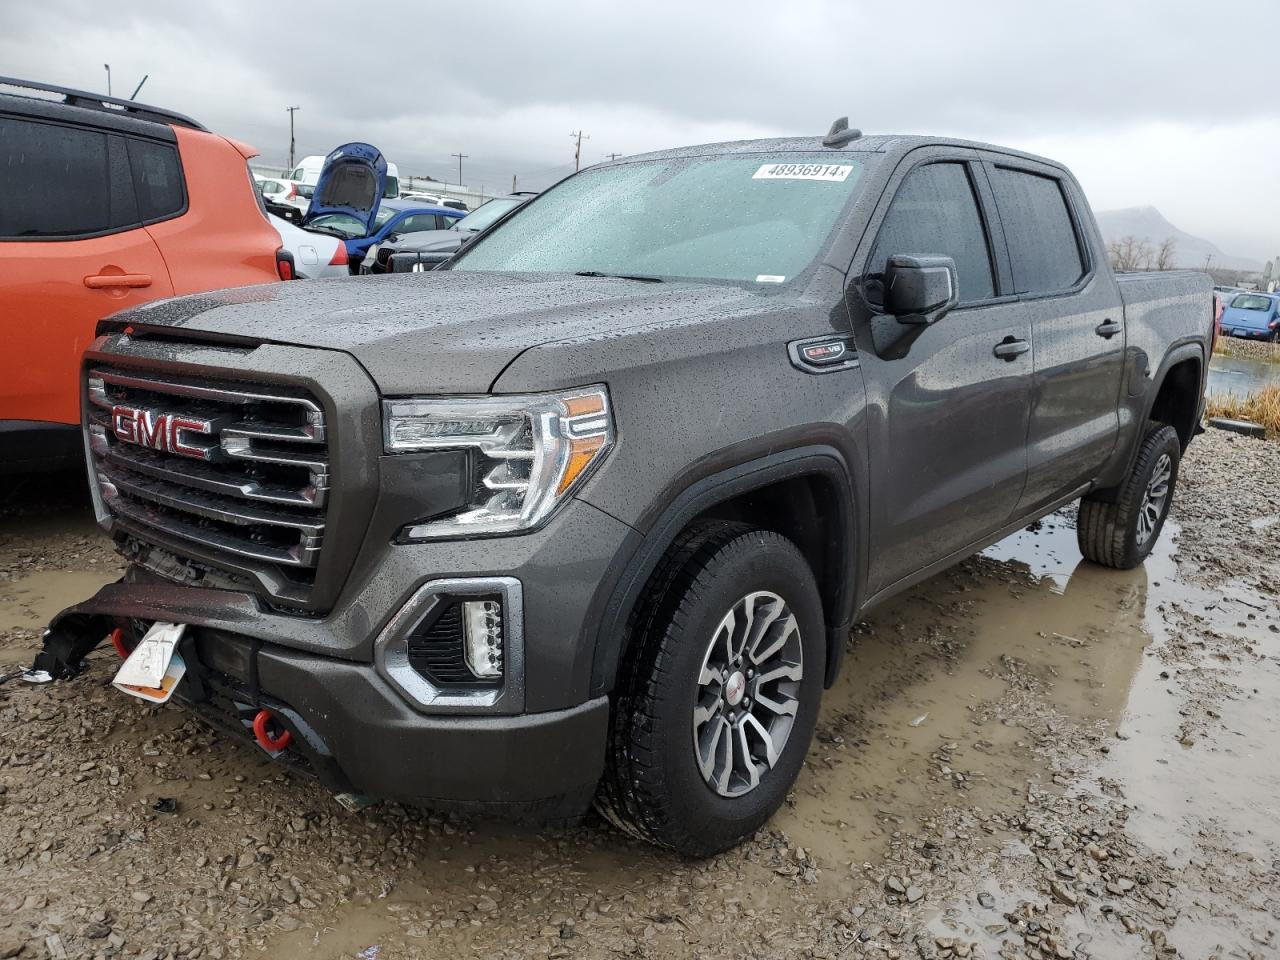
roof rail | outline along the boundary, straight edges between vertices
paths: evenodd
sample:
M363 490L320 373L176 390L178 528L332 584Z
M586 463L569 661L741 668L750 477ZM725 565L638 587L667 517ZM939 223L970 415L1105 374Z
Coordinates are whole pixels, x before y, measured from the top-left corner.
M9 87L55 94L61 97L65 105L97 110L118 115L123 114L137 119L181 126L203 131L207 129L200 123L182 114L162 108L138 103L133 101L26 80L0 76L0 94L9 93L2 88ZM13 95L28 96L19 92Z
M822 140L823 146L835 148L842 147L855 140L861 138L862 132L858 129L850 129L848 125L848 116L835 119L828 133Z

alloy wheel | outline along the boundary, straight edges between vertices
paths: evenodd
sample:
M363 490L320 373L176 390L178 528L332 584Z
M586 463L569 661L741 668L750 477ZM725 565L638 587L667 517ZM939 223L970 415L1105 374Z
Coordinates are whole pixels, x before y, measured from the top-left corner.
M1156 463L1144 494L1138 518L1137 535L1138 546L1143 546L1152 538L1168 506L1172 473L1172 460L1166 452L1160 456Z
M801 636L795 616L781 597L769 591L755 591L743 597L724 615L709 641L698 678L698 697L693 714L693 744L696 763L706 783L721 797L740 797L758 787L762 776L778 762L795 723L803 671Z

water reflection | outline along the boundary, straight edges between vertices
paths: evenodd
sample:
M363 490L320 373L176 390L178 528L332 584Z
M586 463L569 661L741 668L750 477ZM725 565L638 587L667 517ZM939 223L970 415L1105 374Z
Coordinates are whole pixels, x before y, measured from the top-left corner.
M1209 395L1220 394L1236 396L1244 396L1258 391L1267 385L1280 379L1280 364L1274 364L1256 360L1215 355L1210 362L1208 391Z

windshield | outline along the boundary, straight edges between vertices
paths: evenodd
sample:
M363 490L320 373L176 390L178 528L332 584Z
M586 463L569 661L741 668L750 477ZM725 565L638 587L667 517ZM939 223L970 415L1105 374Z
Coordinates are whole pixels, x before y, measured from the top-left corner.
M686 157L624 163L589 170L568 179L517 212L454 260L456 270L549 273L589 272L771 283L782 283L804 270L820 253L839 216L858 189L864 163L846 155L789 153Z
M1271 298L1259 295L1251 295L1247 294L1237 296L1231 303L1231 307L1238 309L1264 311L1270 309L1272 302Z
M501 198L488 201L475 210L454 223L454 229L476 232L486 228L509 211L525 201L521 199L513 199Z

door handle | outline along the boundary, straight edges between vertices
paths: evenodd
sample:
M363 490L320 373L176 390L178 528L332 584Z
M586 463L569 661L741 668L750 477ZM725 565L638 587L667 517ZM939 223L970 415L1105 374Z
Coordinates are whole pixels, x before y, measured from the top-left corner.
M117 287L139 288L151 286L152 282L152 276L144 274L104 274L83 277L85 286L91 289L101 289Z
M993 352L995 356L1010 363L1019 356L1029 351L1031 346L1028 341L1006 336L1005 340L995 346Z
M1106 340L1122 331L1122 326L1120 322L1109 319L1106 319L1095 328L1095 332Z

